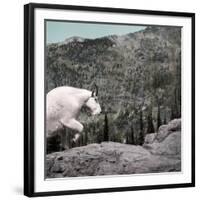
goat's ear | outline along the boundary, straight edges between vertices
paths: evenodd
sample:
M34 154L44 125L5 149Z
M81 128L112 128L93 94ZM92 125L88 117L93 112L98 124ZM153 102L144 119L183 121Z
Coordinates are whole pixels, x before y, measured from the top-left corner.
M94 93L96 92L92 91L91 97L94 97Z

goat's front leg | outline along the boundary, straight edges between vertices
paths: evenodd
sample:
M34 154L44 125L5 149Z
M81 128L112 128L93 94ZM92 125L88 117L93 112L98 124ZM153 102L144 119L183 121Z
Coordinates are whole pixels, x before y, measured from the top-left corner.
M74 119L68 120L66 121L63 119L59 121L64 125L64 126L68 128L76 131L80 133L81 132L83 131L83 125L81 123Z
M75 134L73 140L73 142L77 143L75 142L78 140L80 136L80 134L83 130L83 125L81 123L74 119L69 120L65 121L63 118L60 122L62 123L62 125L72 130L74 130L78 132L78 133Z

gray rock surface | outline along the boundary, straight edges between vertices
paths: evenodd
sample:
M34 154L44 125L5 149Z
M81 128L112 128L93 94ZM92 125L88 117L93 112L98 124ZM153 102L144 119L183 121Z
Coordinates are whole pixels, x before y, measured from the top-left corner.
M164 127L170 132L167 134L161 134L165 135L161 143L157 140L150 144L145 144L142 146L130 145L112 142L104 142L100 144L91 144L86 146L74 148L63 152L58 152L46 155L46 178L59 178L66 177L87 176L106 175L125 174L153 173L163 172L181 171L181 143L180 120L174 120Z
M153 143L156 137L156 133L149 133L151 134L147 134L145 137L145 141L144 142L145 144L149 144Z
M168 135L175 131L181 131L181 119L175 119L171 121L166 125L163 125L159 127L158 133L156 135L156 139L158 142L162 142Z
M150 144L144 144L143 147L149 150L152 154L159 155L163 155L172 156L176 157L180 159L181 157L181 132L179 131L175 131L177 132L172 132L166 139L161 142L155 141L154 143Z

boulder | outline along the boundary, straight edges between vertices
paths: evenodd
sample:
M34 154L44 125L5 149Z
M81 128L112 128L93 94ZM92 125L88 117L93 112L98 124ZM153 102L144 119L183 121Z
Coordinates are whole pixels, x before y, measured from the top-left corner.
M155 142L151 144L144 145L144 148L148 149L152 154L157 155L162 155L173 156L179 158L181 158L181 132L179 131L175 132L173 132L169 135L168 136L164 141L160 142Z
M169 157L168 154L163 153L155 154L141 146L130 145L112 142L104 142L100 144L93 144L82 147L79 147L68 150L67 151L54 153L47 155L46 164L46 177L49 178L75 177L80 176L89 176L106 175L133 174L150 173L154 173L174 171L180 171L181 167L181 162L180 157L174 156L172 153ZM152 148L152 151L157 149Z
M156 135L156 133L150 133L145 136L145 140L144 143L146 144L150 144L154 142Z
M111 175L129 174L154 173L180 171L181 169L181 119L174 119L166 125L161 126L157 134L152 133L147 135L143 146L130 145L113 142L104 142L100 144L92 144L85 146L73 148L65 151L52 153L46 155L46 178L60 178L67 177L88 176Z
M173 120L168 123L169 129L171 131L181 131L181 119L175 119Z
M181 119L175 119L171 121L166 125L163 125L159 127L158 132L155 139L159 142L161 142L170 134L175 131L181 131Z

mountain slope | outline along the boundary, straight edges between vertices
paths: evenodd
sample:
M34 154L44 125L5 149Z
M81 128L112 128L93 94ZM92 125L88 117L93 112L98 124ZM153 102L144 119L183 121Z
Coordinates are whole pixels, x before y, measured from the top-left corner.
M140 136L139 134L145 134L148 130L148 119L152 120L153 125L155 128L162 124L176 117L180 117L181 113L181 28L177 27L168 27L150 26L141 31L120 36L115 35L94 39L79 38L77 37L70 38L61 43L56 43L47 45L46 50L46 93L57 86L68 85L81 88L92 89L95 82L99 87L99 101L102 107L103 113L108 113L108 117L110 130L110 140L122 142L125 138L126 142L132 133L137 140ZM92 122L95 126L95 131L85 129L90 135L91 143L98 140L96 135L102 135L102 128L104 121L104 116L100 116ZM92 120L82 113L80 120L87 125Z

